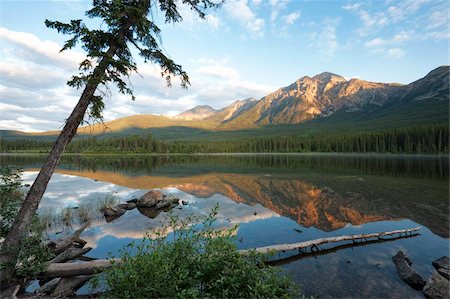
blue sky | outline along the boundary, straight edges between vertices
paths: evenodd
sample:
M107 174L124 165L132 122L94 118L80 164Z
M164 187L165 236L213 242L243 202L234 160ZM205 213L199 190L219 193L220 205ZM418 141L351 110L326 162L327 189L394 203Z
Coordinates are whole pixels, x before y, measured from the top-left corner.
M199 104L207 104L217 109L229 104L236 100L251 97L259 98L306 75L311 76L327 71L342 75L347 78L357 77L368 81L409 83L422 77L438 66L448 64L449 22L449 1L429 0L328 1L298 0L228 0L220 9L211 11L206 20L200 20L188 9L182 9L184 21L178 25L160 23L165 51L189 73L192 85L187 91L178 87L176 79L171 89L167 88L156 67L139 62L139 70L143 77L132 76L137 98L135 102L115 93L106 101L105 120L136 114L152 113L173 115ZM31 131L59 129L78 99L79 91L68 88L64 83L77 71L77 63L83 60L83 52L80 48L59 55L58 50L66 38L45 27L44 19L66 21L84 17L84 11L90 8L91 1L6 1L1 1L0 36L1 49L0 56L0 129L13 129ZM98 26L98 21L86 20L93 27ZM163 19L160 13L155 20Z

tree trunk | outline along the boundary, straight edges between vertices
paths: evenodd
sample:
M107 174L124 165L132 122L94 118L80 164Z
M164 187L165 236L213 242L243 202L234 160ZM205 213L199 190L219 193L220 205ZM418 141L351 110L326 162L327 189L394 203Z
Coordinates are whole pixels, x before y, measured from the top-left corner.
M14 272L18 256L21 246L21 240L23 236L29 228L50 179L67 145L72 139L76 133L78 127L82 121L100 81L99 79L103 77L107 68L110 64L109 60L116 54L119 45L123 44L125 40L125 35L130 25L128 22L118 33L117 39L111 41L111 45L105 55L94 70L90 82L88 82L79 100L68 119L62 131L58 137L49 155L28 193L13 223L12 227L2 245L0 252L0 264L2 268L0 272L1 289L8 287L14 276Z

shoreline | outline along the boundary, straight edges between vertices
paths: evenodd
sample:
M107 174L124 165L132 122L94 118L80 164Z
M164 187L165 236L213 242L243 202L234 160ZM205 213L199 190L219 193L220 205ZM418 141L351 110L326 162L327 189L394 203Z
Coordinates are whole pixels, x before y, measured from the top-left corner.
M295 152L291 153L281 152L266 152L250 153L246 152L236 153L230 153L224 152L226 153L64 153L63 156L318 156L331 157L335 156L348 157L357 157L370 158L374 157L391 158L450 158L450 154L430 154L400 153L383 153L369 152L365 153L357 152ZM0 153L0 156L34 156L47 155L50 153L30 152L9 152L7 153Z

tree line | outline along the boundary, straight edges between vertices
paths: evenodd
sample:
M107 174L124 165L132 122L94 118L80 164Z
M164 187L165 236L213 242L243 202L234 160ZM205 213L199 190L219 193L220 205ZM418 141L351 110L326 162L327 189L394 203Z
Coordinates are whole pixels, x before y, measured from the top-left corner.
M449 130L447 125L432 125L431 126L351 133L335 135L293 136L275 136L246 138L222 141L166 141L155 138L152 134L105 138L91 137L77 139L67 146L66 152L73 153L236 153L240 152L257 153L269 153L280 152L284 153L307 152L353 152L366 153L370 152L387 153L449 153ZM19 152L23 151L36 152L48 152L54 142L23 139L15 140L2 140L0 147L0 152Z

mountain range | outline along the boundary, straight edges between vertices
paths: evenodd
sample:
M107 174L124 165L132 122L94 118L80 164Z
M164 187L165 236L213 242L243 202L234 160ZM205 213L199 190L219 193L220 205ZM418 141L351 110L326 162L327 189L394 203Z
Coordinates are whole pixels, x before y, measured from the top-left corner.
M288 86L279 89L259 99L250 98L236 101L224 108L216 110L206 105L194 107L173 117L154 115L135 115L100 124L79 128L78 135L124 135L149 132L163 139L204 138L215 137L219 138L240 137L259 135L333 133L344 131L372 130L403 127L410 127L435 123L448 123L449 101L449 66L442 66L433 70L424 77L407 85L392 83L377 83L354 78L350 80L336 74L325 72L312 77L304 76ZM52 137L57 135L57 130L40 133L28 133L16 131L1 131L1 137Z

